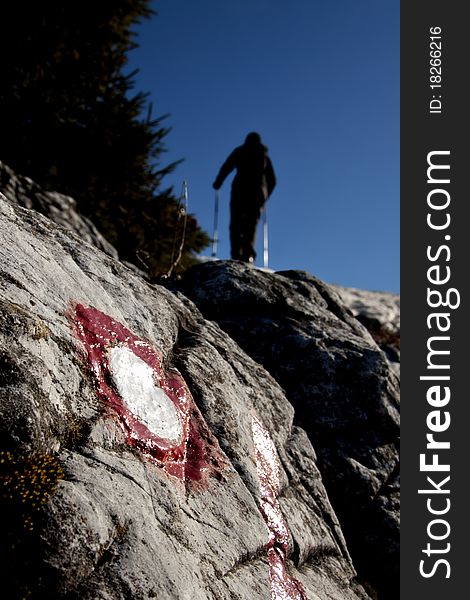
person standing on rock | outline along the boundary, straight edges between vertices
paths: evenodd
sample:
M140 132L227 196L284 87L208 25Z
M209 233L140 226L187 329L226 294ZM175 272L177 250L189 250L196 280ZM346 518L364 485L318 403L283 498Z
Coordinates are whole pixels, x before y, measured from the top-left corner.
M267 147L262 143L260 135L255 132L250 132L246 137L244 144L235 148L223 164L213 184L215 190L220 189L226 177L236 168L236 174L232 183L230 209L230 228L231 258L237 260L253 263L256 257L255 245L257 225L264 205L271 194L276 184L276 178Z

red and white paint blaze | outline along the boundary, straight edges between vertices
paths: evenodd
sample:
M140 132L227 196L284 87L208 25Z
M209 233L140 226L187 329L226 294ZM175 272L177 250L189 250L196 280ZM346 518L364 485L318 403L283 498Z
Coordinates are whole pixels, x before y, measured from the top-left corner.
M261 496L259 506L270 533L270 538L268 544L268 551L269 571L271 586L271 600L309 600L301 583L287 574L286 567L286 562L289 540L289 532L287 524L282 514L278 498L280 487L280 467L275 446L269 434L262 424L257 415L252 414L252 429L258 478Z
M96 378L98 395L118 417L129 444L139 449L146 457L172 475L183 481L200 481L208 476L218 458L212 457L210 466L206 461L209 455L214 453L214 448L207 449L212 441L201 416L194 404L189 390L184 380L177 370L164 368L161 355L145 340L139 338L120 323L95 308L76 304L72 314L76 334L85 346L88 362Z

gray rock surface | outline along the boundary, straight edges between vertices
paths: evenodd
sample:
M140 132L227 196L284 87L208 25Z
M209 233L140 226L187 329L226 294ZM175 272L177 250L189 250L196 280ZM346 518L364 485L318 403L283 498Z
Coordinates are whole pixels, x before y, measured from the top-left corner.
M400 296L391 292L371 291L345 287L336 285L330 286L336 290L341 297L343 301L350 309L356 317L361 316L377 321L385 328L393 332L400 332Z
M216 322L256 361L264 366L282 387L295 409L295 422L304 428L318 456L320 469L329 496L340 521L354 563L362 579L379 592L379 597L394 600L398 597L399 533L399 384L396 372L364 326L354 317L334 288L306 273L297 271L270 273L233 261L217 261L196 266L187 272L181 288L197 305L205 317Z
M400 373L400 295L387 292L382 292L362 290L334 285L333 287L354 315L369 331L377 343L385 353L397 375Z
M73 231L84 241L93 245L117 259L118 255L116 250L102 235L90 219L78 213L75 199L53 191L45 191L30 178L18 175L6 165L0 161L0 190L8 200L26 208L32 209L46 216L55 223Z
M251 428L252 415L255 410L275 443L281 467L280 505L290 532L287 571L303 585L310 600L367 600L368 596L358 584L341 529L318 470L315 452L304 431L293 424L294 410L278 382L215 323L204 319L191 301L180 293L148 284L134 272L85 241L83 236L55 225L49 219L14 202L9 188L10 203L0 197L0 445L2 464L45 456L59 464L64 476L38 465L24 473L32 488L26 492L24 482L5 477L0 497L2 565L9 574L2 585L7 598L105 600L157 598L161 600L271 599L267 552L269 531L259 509L260 495ZM341 464L345 490L350 488L364 504L373 490L382 499L394 468L393 440L396 433L396 409L391 394L395 382L388 382L382 356L360 325L307 279L295 274L279 276L280 288L249 290L244 283L254 275L236 266L234 285L248 291L259 305L268 307L287 284L300 290L288 311L298 319L299 327L272 349L272 360L296 374L296 366L282 365L282 342L303 346L306 351L316 344L326 359L319 365L306 352L299 368L308 375L289 396L298 403L302 397L318 407L317 425L323 423L328 432L312 424L309 432L328 463L327 436L338 437L343 458L332 457L331 464ZM98 308L161 353L166 368L176 367L182 372L197 407L191 418L200 421L208 452L222 457L204 486L180 481L149 460L128 442L116 414L97 396L97 383L70 319L75 303ZM47 488L40 509L31 510L32 530L26 532L22 509L10 504L18 491L25 495ZM314 337L302 333L302 319L308 323L313 298L315 308L337 331L336 339L316 328ZM337 377L327 358L341 362L344 373L352 374L361 363L358 387L371 379L365 395L361 387L352 390ZM197 300L211 305L214 290L200 283ZM361 455L349 433L356 429L368 444ZM215 300L223 310L222 292L229 267L221 266L221 287ZM330 382L320 384L315 374L322 367ZM342 394L352 403L349 411L344 410ZM264 331L276 324L268 314ZM365 431L366 422L378 427L377 431ZM41 489L33 475L46 480ZM235 309L242 321L244 305Z

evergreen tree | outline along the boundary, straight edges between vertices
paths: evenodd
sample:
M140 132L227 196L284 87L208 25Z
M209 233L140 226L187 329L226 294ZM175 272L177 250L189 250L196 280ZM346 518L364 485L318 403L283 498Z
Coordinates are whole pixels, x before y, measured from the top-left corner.
M159 118L146 114L147 94L133 93L135 73L124 73L128 52L136 46L131 28L139 21L152 15L148 0L94 0L66 1L46 0L41 3L9 3L1 7L0 62L2 80L0 87L0 158L19 172L29 176L45 187L74 196L81 212L92 218L103 233L117 248L122 258L140 265L139 255L154 274L167 272L170 266L176 227L182 226L178 203L171 189L162 189L162 180L178 163L160 166L167 129ZM208 237L199 227L194 217L188 215L181 267L187 266L198 252L208 244Z

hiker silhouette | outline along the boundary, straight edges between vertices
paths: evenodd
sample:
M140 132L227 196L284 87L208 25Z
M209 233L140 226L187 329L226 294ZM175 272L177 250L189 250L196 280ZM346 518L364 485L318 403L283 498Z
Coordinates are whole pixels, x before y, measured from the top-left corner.
M231 258L247 262L253 263L256 257L255 245L257 225L264 205L271 194L276 184L276 178L267 147L262 143L260 135L254 131L247 135L244 143L233 150L221 167L213 185L214 190L219 190L228 175L236 168L236 173L231 185L230 223Z

